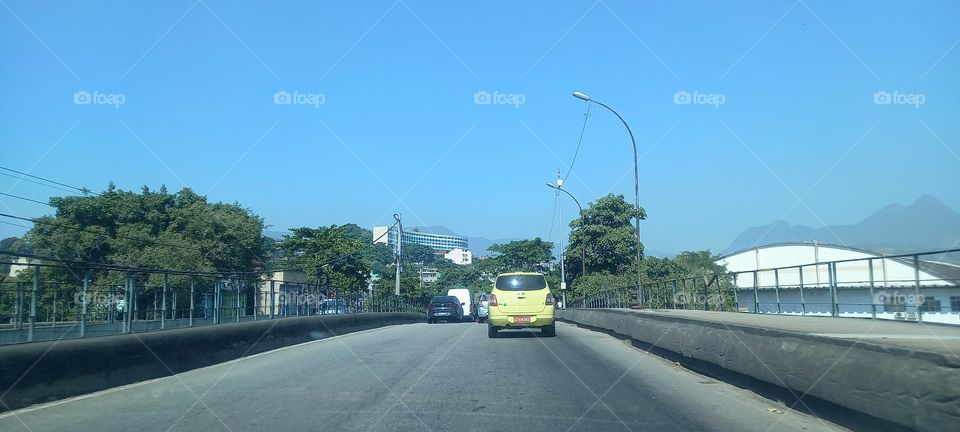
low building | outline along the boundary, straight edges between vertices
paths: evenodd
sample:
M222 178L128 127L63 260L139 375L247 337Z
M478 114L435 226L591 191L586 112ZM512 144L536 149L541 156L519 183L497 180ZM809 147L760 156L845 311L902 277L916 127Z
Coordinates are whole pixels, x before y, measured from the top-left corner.
M960 324L960 266L937 260L935 256L915 256L887 258L880 254L866 250L817 242L772 244L744 250L720 257L716 262L735 275L738 305L741 311L751 312L812 315L829 315L916 320L919 313L923 321Z
M39 262L39 260L37 260L25 257L17 257L10 265L8 275L11 279L12 278L16 277L19 272L25 270L32 268L31 264L35 264Z
M461 265L470 265L472 262L472 252L469 250L457 248L443 254L443 257L451 261L456 264Z
M306 274L299 270L282 270L266 274L260 282L259 287L260 294L258 302L258 313L264 315L270 315L272 310L273 315L282 315L287 312L290 306L304 303L305 299L300 297L311 293L310 289L306 289Z

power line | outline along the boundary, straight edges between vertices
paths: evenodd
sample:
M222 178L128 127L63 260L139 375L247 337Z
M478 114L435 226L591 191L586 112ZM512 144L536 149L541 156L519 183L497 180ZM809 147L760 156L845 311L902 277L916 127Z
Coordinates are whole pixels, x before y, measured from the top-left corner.
M2 175L31 183L32 183L70 193L76 193L75 190L68 189L45 183L29 179L29 178L18 177L18 176L3 172L0 172L0 175Z
M23 225L5 221L0 221L0 223L2 223L8 225L19 227L23 228L30 229L30 227Z
M116 234L111 236L107 233L94 231L84 228L60 224L49 221L35 219L2 213L0 213L0 217L4 217L44 225L48 225L60 228L64 228L99 235L105 235L117 239L122 239L134 241L146 244L151 244L203 252L200 248L183 245L162 242L155 240L147 240L139 238L117 235Z
M565 183L570 174L575 163L580 150L583 139L588 118L589 118L592 105L588 103L586 111L584 115L584 120L575 153L573 159L568 167L568 171L564 177L564 181Z
M11 194L2 192L0 192L0 195L6 196L22 200L36 203L52 207L54 207L54 206L48 203L33 199L16 195Z
M84 187L79 187L73 186L68 184L45 178L9 168L0 166L0 170L3 170L15 173L24 176L61 186L68 188L74 189L86 195L92 193L97 194Z
M268 271L242 272L210 272L190 271L163 269L150 268L135 266L128 266L120 264L100 263L66 259L29 253L6 250L0 250L0 255L4 255L16 257L21 257L54 262L61 263L61 265L45 265L54 267L85 267L93 269L105 270L134 271L148 273L166 273L176 275L211 276L217 276L247 274L254 275L269 273ZM44 265L34 263L27 265L40 266Z

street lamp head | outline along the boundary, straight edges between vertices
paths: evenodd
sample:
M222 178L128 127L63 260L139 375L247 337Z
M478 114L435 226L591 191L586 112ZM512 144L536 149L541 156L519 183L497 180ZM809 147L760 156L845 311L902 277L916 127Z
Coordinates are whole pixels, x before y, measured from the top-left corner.
M549 188L556 189L557 189L557 186L552 183L548 182L546 184Z
M572 93L574 97L576 97L585 101L589 101L590 97L586 94L578 91L575 91Z

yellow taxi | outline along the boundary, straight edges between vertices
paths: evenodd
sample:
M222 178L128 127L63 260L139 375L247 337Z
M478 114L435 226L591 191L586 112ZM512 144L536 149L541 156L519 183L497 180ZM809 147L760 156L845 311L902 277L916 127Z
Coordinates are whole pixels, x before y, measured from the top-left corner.
M555 301L543 274L537 273L514 272L499 274L496 279L489 297L488 338L496 338L500 330L506 329L529 328L540 328L543 336L556 336L554 317Z

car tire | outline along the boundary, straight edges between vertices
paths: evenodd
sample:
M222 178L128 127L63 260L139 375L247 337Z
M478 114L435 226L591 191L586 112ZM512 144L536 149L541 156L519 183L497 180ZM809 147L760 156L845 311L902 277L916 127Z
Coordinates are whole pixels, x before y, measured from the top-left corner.
M497 338L498 334L498 329L492 325L488 325L488 338Z
M430 324L434 324L434 320L432 318L428 318L427 323Z
M555 323L551 323L550 325L541 327L541 335L544 336L548 337L552 337L556 336L556 328Z

